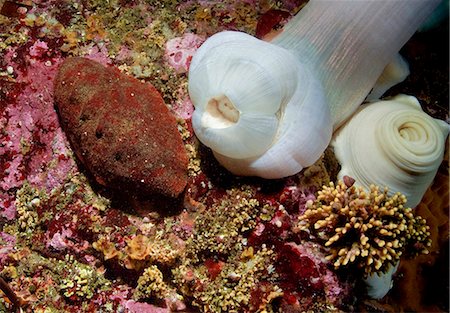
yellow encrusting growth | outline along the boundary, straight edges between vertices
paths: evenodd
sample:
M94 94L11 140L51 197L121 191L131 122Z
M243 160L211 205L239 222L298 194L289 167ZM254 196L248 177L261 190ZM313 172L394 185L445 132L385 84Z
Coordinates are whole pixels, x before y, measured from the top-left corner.
M187 245L190 256L195 260L203 253L232 254L242 249L243 233L252 230L256 225L256 217L260 214L261 208L258 200L254 199L251 190L243 186L242 190L234 189L227 191L227 196L218 203L199 218L196 221L194 236L188 240Z
M156 265L151 265L144 270L143 274L139 277L138 282L134 296L138 299L152 298L163 299L168 296L173 292L167 284L163 281L163 275Z
M244 249L241 253L229 258L226 263L223 263L223 267L217 277L213 278L209 277L208 270L205 266L194 266L185 264L173 271L173 275L178 282L183 285L182 289L184 294L193 298L193 304L201 309L202 312L220 313L223 312L244 312L243 307L248 309L252 307L251 301L252 293L257 287L262 280L267 280L269 268L273 268L273 264L275 257L274 251L264 246L256 251L251 247ZM275 285L266 287L270 289L261 301L261 308L256 312L274 312L272 309L272 301L282 296L283 292L279 286ZM257 308L253 308L249 311L254 312Z
M106 237L101 237L93 243L93 248L103 253L104 260L112 259L117 257L119 263L128 269L140 270L151 264L155 263L167 265L173 265L181 254L182 248L175 246L169 239L163 238L149 237L139 234L127 240L126 241L126 248L117 251L115 244Z
M183 297L192 299L192 304L197 307L203 312L243 312L247 310L254 312L257 308L250 310L251 306L252 293L260 287L261 282L266 281L273 276L274 264L276 255L272 249L264 244L259 248L252 247L248 243L246 234L251 232L257 225L257 220L267 221L273 217L275 209L267 204L261 204L256 198L255 191L245 185L238 188L234 188L227 190L225 195L209 207L205 208L197 216L192 236L186 241L186 252L181 260L182 264L171 271L177 286ZM268 285L259 312L272 312L272 302L284 293L278 285Z
M354 263L364 271L364 276L376 272L384 272L390 264L394 265L404 252L414 252L428 253L427 249L431 244L429 228L426 224L426 220L419 216L415 216L412 209L404 207L407 198L399 192L389 197L387 187L382 192L379 187L372 185L368 193L361 187L356 187L349 183L340 182L335 186L333 182L318 192L317 199L306 204L308 208L303 215L299 217L299 230L308 231L317 237L330 250L327 258L337 268Z
M225 265L219 276L215 279L214 283L206 285L204 290L200 291L198 298L193 302L196 306L201 307L204 312L239 312L241 308L250 306L251 293L265 274L268 266L273 258L273 251L267 248L263 248L250 256L241 256L241 260L236 260ZM282 295L282 290L278 288L275 290L278 297ZM271 301L267 298L267 302Z
M17 209L18 219L18 224L21 231L21 236L29 236L33 234L33 232L40 222L36 209L42 204L40 203L47 199L45 192L39 190L33 187L26 181L21 188L17 191L15 204Z

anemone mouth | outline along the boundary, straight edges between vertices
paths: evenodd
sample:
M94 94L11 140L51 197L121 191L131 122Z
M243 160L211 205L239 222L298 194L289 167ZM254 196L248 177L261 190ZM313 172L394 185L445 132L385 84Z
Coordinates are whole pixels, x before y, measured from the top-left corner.
M239 120L240 112L234 105L230 99L225 95L219 95L210 99L206 105L206 109L203 115L202 120L203 127L218 128L216 129L225 128L235 125Z
M416 122L406 122L399 127L399 134L403 139L407 141L413 142L424 141L422 140L428 139L429 135L426 131L422 125Z

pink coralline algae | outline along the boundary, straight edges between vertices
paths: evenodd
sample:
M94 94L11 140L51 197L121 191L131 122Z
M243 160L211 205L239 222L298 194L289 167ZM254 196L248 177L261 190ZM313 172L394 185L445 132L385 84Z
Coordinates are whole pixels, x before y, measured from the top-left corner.
M170 66L171 66L175 69L177 73L185 73L188 71L191 60L193 55L198 48L203 42L204 38L192 33L185 33L182 37L178 37L167 41L166 46L165 57Z
M297 244L293 242L289 242L284 245L278 256L278 261L277 270L279 271L281 279L281 285L285 291L294 295L299 299L313 301L315 297L322 294L326 297L326 301L335 305L340 305L343 298L348 296L349 288L342 283L334 273L328 267L329 262L325 259L325 255L321 253L318 247L310 243ZM308 310L309 303L303 308ZM300 305L297 299L296 305ZM304 300L301 305L305 305Z
M189 97L186 92L183 88L179 88L178 93L178 100L173 104L172 105L172 109L176 114L179 117L183 119L187 120L191 118L194 110L194 107Z
M16 210L14 202L14 196L0 189L0 215L8 220L13 220L16 216Z
M46 52L48 51L48 47L47 43L43 41L38 40L30 47L29 51L29 55L34 58L38 58L43 57Z
M169 309L157 307L153 305L147 303L137 302L133 300L128 300L121 304L125 307L124 308L128 309L130 313L168 313L172 312Z
M82 50L83 54L84 53L86 58L97 62L105 66L111 64L111 60L108 56L108 52L105 46L99 47L96 45L89 45L91 46L83 47Z
M83 203L81 198L83 190L79 190L71 202L67 204L64 210L60 212L56 212L54 201L60 201L57 199L51 199L47 202L42 204L39 210L41 216L45 212L49 213L50 212L54 213L54 218L48 225L47 229L45 232L45 239L46 247L51 251L60 251L70 252L78 254L85 251L91 246L87 240L91 238L92 232L89 228L90 219L94 217L100 219L99 211L91 206ZM79 220L74 220L73 216L77 215Z
M73 250L77 251L85 250L88 246L88 245L87 241L84 241L84 245L82 245L82 249L78 248L74 242L73 236L74 234L70 228L66 229L64 229L60 232L54 233L52 237L48 242L47 240L47 248L51 247L52 248L58 251L62 251L68 249L66 248L70 248Z
M0 268L2 268L4 264L5 259L7 258L8 254L14 251L14 247L16 243L16 239L15 236L9 234L4 232L0 232Z
M0 87L4 100L0 114L0 127L2 131L0 135L0 169L4 169L0 176L0 193L6 196L2 197L3 205L0 215L8 219L14 219L13 204L10 200L12 196L12 190L21 187L24 181L28 180L31 184L49 191L60 185L69 173L76 170L75 163L71 157L67 142L59 126L57 115L53 107L53 80L56 74L56 70L61 59L57 55L52 56L47 44L43 41L38 41L27 49L10 49L5 56L4 62L13 68L13 72L17 80L12 84L1 79Z

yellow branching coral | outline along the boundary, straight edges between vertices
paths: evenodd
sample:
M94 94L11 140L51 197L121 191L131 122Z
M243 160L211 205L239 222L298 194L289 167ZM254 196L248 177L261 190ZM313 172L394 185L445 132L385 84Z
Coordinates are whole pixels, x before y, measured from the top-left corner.
M298 229L309 232L323 242L330 252L326 259L333 262L336 268L353 263L363 269L365 275L377 272L385 272L390 264L394 265L404 251L428 253L427 247L431 246L430 234L425 219L419 216L414 216L412 208L405 208L406 197L399 193L389 196L387 188L381 191L379 187L372 185L370 190L367 194L362 187L356 187L346 179L347 184L341 181L335 186L332 182L318 193L317 200L306 203L308 208L303 215L299 217Z

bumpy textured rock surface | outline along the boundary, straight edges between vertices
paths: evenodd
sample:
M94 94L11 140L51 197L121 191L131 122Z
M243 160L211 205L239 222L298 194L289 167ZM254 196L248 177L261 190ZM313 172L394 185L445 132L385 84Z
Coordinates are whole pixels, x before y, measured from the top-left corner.
M187 168L188 158L178 131L175 117L170 113L158 91L150 84L143 83L132 77L126 75L112 67L106 67L94 61L83 58L68 58L61 65L55 81L55 103L59 113L62 126L65 131L75 153L81 162L100 184L108 187L140 192L156 193L172 197L178 196L184 189L187 182Z

